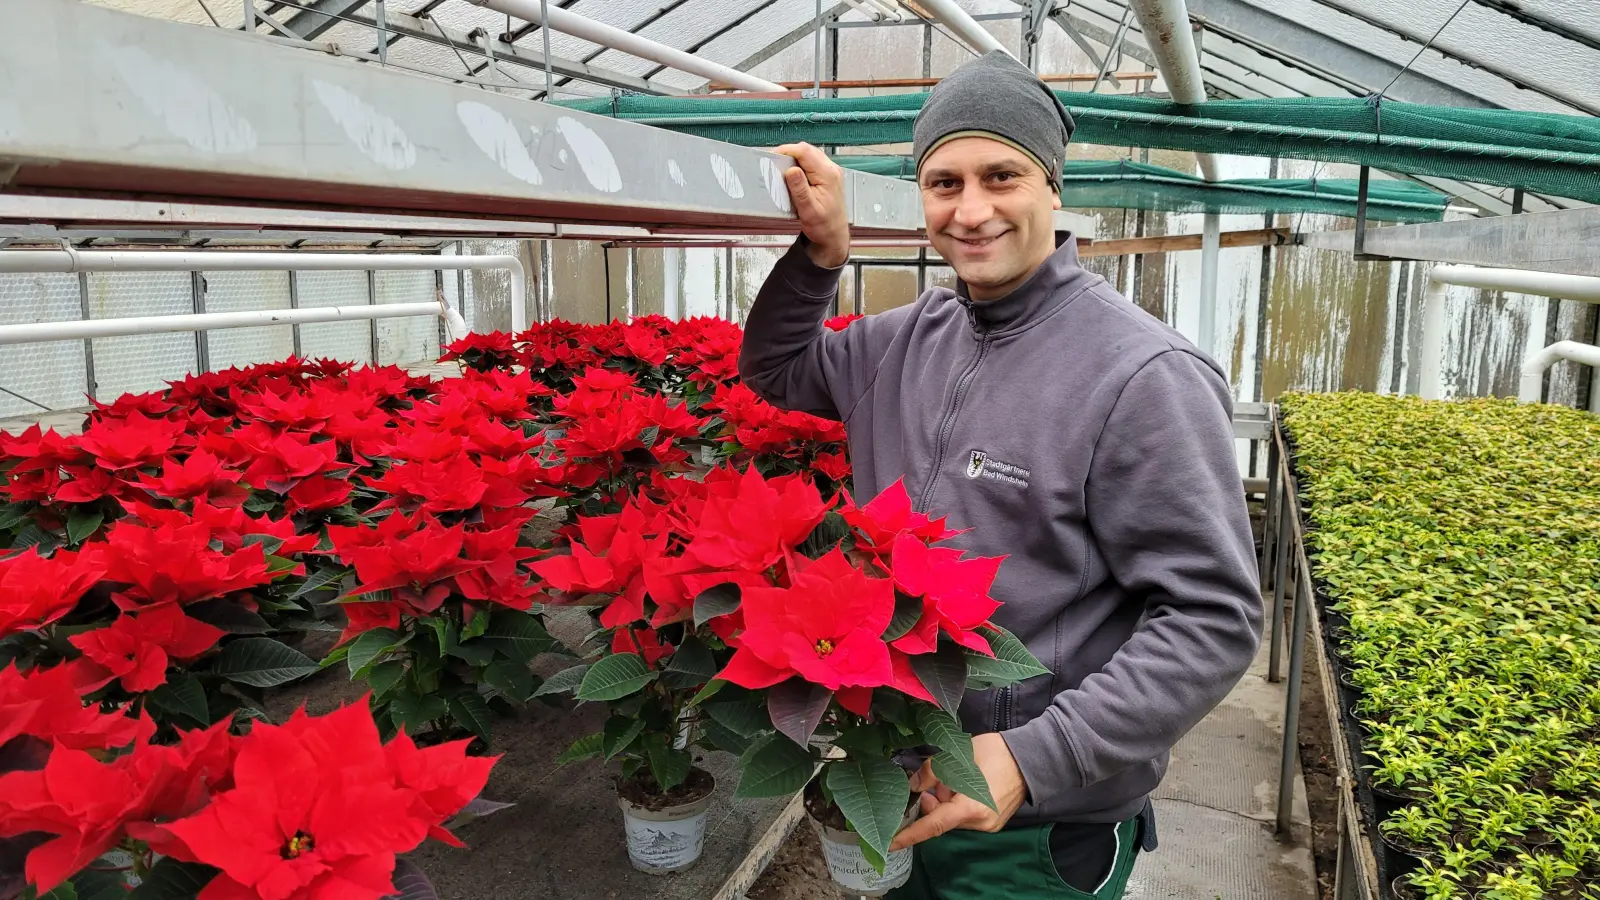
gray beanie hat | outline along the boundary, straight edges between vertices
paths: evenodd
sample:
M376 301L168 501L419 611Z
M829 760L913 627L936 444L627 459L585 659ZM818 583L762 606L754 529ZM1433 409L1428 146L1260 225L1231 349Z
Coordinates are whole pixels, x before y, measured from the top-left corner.
M1050 88L1018 60L996 49L966 63L934 86L913 124L913 153L918 173L927 155L947 140L965 136L985 136L999 139L1028 153L1042 167L1051 185L1059 189L1065 149L1075 126L1071 116Z

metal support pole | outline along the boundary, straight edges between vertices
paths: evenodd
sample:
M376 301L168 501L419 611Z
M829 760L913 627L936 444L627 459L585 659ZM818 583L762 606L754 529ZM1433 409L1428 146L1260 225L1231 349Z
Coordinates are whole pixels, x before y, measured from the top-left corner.
M1217 294L1220 251L1220 213L1206 212L1203 219L1201 267L1201 291L1197 342L1201 351L1208 357L1216 357L1216 345Z
M98 399L98 395L94 364L93 339L85 337L84 342L84 348L86 387L86 393L92 399ZM80 297L81 317L85 322L92 318L87 277L87 272L78 272L78 281Z
M822 0L816 0L815 9L814 54L813 68L814 76L813 97L820 98L824 44L824 34Z
M853 313L861 315L864 311L864 289L863 266L858 262L854 267L854 284Z
M726 308L726 318L730 321L735 321L735 293L734 270L734 259L733 248L730 246L725 249L726 285L727 289Z
M256 32L257 25L256 12L253 4L253 0L244 0L243 5L243 30L252 34Z
M476 31L482 43L484 53L486 60L486 80L495 81L498 77L498 66L493 47L494 40L486 28L480 28Z
M298 286L297 273L291 271L287 273L291 309L299 309ZM292 353L297 358L301 358L303 354L301 328L298 323L291 326L292 338Z
M541 0L541 12L542 16L540 29L542 35L545 76L545 91L544 100L553 101L553 79L551 46L548 10L548 0Z
M1102 81L1107 77L1113 64L1114 58L1120 59L1120 48L1133 14L1132 7L1125 10L1118 27L1103 59L1103 63L1092 85L1090 93L1096 93Z
M602 251L605 291L605 306L603 324L609 324L612 320L612 298L610 248L602 246Z
M1281 641L1288 575L1287 568L1291 540L1296 531L1291 523L1293 511L1287 483L1280 485L1277 517L1276 521L1275 560L1272 579L1273 591L1272 613L1268 625L1270 638L1269 653L1269 682L1276 683L1282 679L1280 664L1281 654Z
M1308 609L1312 601L1309 578L1303 567L1303 560L1297 556L1297 587L1294 605L1288 679L1278 797L1276 831L1281 836L1288 836L1291 830L1294 789L1294 764L1298 749L1298 729L1303 659Z
M1260 581L1264 589L1271 586L1274 573L1271 564L1275 557L1276 548L1282 539L1277 530L1281 522L1278 493L1281 486L1279 452L1275 435L1269 434L1267 441L1267 489L1264 510L1261 553L1258 561Z
M1353 257L1359 260L1370 258L1364 251L1364 247L1367 225L1367 208L1370 170L1368 166L1362 165L1359 171L1357 206L1353 238Z
M376 320L369 320L369 340L370 364L375 367L379 365L379 339ZM377 272L371 270L366 271L368 294L368 305L377 305L375 277Z
M376 29L379 33L378 54L380 65L387 66L388 50L389 44L386 17L386 5L385 0L375 0L375 19ZM249 6L249 0L245 3Z
M206 313L205 302L205 280L202 272L196 271L191 273L192 309L194 314L202 314ZM195 336L197 359L197 370L203 373L211 371L210 365L207 333L202 330L196 330Z

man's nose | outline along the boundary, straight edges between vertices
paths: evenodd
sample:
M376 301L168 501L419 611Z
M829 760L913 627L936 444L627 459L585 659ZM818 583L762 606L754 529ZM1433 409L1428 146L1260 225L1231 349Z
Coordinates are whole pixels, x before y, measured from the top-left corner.
M964 188L955 211L954 220L957 225L966 229L978 229L993 217L993 205L982 185L969 185Z

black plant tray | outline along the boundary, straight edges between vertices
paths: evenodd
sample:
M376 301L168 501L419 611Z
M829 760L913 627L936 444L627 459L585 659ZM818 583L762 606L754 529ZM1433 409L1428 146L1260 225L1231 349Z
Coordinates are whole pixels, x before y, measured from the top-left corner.
M1301 477L1297 465L1298 452L1290 433L1276 420L1273 424L1283 445L1289 482L1285 487L1292 490L1302 538L1301 547L1311 568L1312 622L1320 633L1322 654L1319 664L1332 683L1338 709L1330 719L1335 731L1335 739L1344 743L1351 770L1348 774L1361 820L1357 833L1377 867L1376 893L1381 900L1396 900L1392 884L1396 878L1415 870L1420 860L1390 845L1380 838L1379 823L1398 807L1393 800L1375 793L1368 768L1374 761L1364 748L1367 731L1354 714L1361 692L1347 683L1349 669L1338 650L1347 619L1342 613L1334 610L1326 588L1315 572L1316 554L1306 537L1316 530L1309 518L1309 504L1300 492Z

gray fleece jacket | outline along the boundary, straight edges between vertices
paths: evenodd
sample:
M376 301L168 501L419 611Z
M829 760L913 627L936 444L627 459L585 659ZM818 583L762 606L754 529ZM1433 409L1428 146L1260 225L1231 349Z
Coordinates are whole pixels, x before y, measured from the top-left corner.
M1011 295L977 303L941 287L927 290L913 303L831 332L820 325L833 309L839 273L811 262L803 238L774 267L748 316L740 363L743 382L770 402L846 423L856 495L867 499L902 477L917 509L949 517L951 527L973 529L948 543L982 556L1006 555L992 593L1005 604L996 615L1051 672L1006 689L968 693L959 712L969 732L1001 732L1027 781L1029 797L1011 823L1122 821L1138 813L1165 773L1170 748L1229 692L1253 660L1263 624L1255 556L1234 449L1229 389L1218 367L1175 331L1136 307L1079 264L1070 239Z

